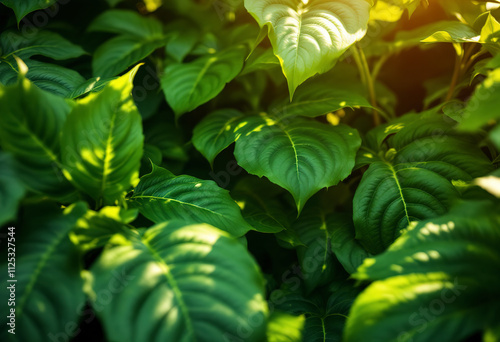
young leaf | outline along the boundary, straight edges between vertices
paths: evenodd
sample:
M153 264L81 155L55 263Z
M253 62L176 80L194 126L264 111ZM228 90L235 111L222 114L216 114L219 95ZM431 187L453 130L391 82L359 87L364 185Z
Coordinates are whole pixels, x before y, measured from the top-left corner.
M293 195L299 214L309 198L322 188L335 185L349 175L354 165L356 153L360 146L361 141L356 130L346 126L332 126L302 119L289 120L280 122L267 115L249 117L240 124L242 130L235 147L235 156L240 166L250 173L260 177L265 176L272 182L286 189Z
M135 219L138 213L137 209L128 210L118 207L104 207L98 212L90 210L77 221L74 228L70 233L70 238L83 252L97 248L104 247L115 234L120 234L124 236L134 236L134 231L129 229L126 224Z
M95 295L91 296L109 340L118 341L235 341L243 331L247 342L259 342L264 339L267 307L264 297L264 281L254 260L240 242L221 231L208 225L186 225L182 222L176 221L156 225L146 231L142 239L124 240L106 249L91 270L93 275L92 289ZM126 282L111 298L110 303L98 294L108 288L116 273Z
M15 337L14 341L25 341L42 342L59 339L59 332L65 332L71 322L75 322L73 329L78 327L79 312L78 308L83 307L85 300L83 289L82 269L78 251L67 236L78 219L87 209L84 203L80 202L69 207L63 213L53 204L39 204L35 207L28 207L21 231L16 231L15 260L9 262L15 263L15 282L7 282L13 278L7 278L7 257L2 262L2 267L5 271L0 275L0 279L4 285L0 291L1 298L4 303L8 303L8 299L11 292L9 286L15 287L15 306L9 306L15 309L15 335L8 333L7 324L10 320L7 314L1 316L0 322L5 328L0 333L0 340L5 341L11 341L11 337Z
M0 227L16 217L19 202L23 197L25 193L25 188L22 182L16 173L15 162L11 154L0 152L0 164L2 167L0 170Z
M176 176L167 170L154 165L151 173L142 177L132 196L127 201L132 208L138 208L142 215L156 223L174 219L181 219L189 222L200 223L207 223L226 231L236 237L240 237L253 228L243 219L239 207L229 195L228 191L221 188L213 181L208 181L185 175Z
M162 87L167 101L174 111L177 118L184 114L193 110L217 96L224 88L226 84L236 77L242 69L246 53L246 49L241 47L237 47L214 54L201 57L192 62L186 63L177 63L169 65L165 70L165 74L162 78Z
M460 195L451 182L457 180L469 181L492 171L492 164L476 144L472 137L458 134L451 124L446 122L442 116L421 118L408 124L388 140L389 146L392 147L381 160L373 162L363 177L353 199L354 222L356 230L356 237L369 252L375 254L380 253L392 243L399 235L400 230L406 228L411 221L424 220L444 214L450 206L452 200Z
M207 115L195 128L193 131L193 136L192 140L195 147L209 162L212 165L215 158L219 153L235 141L237 137L238 126L244 117L242 113L234 109L221 109Z
M323 73L331 69L337 60L349 47L365 35L368 21L371 1L365 0L313 0L309 1L295 0L244 0L245 8L255 19L261 27L268 26L269 36L275 55L279 58L284 74L287 77L291 100L297 87L306 80L318 73Z
M500 280L497 270L500 266L500 255L498 251L500 218L498 208L485 202L465 202L456 207L448 214L441 217L421 222L403 235L384 253L373 259L367 259L354 276L359 279L375 281L356 299L345 331L345 341L364 341L366 336L382 341L405 341L410 339L416 342L433 340L446 341L460 341L477 331L488 327L498 327L499 303L499 292L497 284Z
M397 22L402 16L407 9L409 18L420 4L420 0L377 0L375 5L372 9L370 13L370 20L375 20L387 22Z
M139 65L125 75L108 83L102 91L91 94L76 103L65 124L62 134L62 157L64 168L64 174L77 188L86 193L96 200L98 205L111 205L120 200L130 187L136 184L142 154L143 140L141 118L131 96L133 78L139 67Z
M54 4L58 0L21 0L23 1L15 0L0 0L0 4L1 3L13 10L16 16L18 25L24 17L28 14L32 12L40 9L44 9Z
M59 198L63 198L71 194L74 190L70 183L64 178L61 171L62 167L60 160L60 133L67 116L71 109L70 105L64 99L44 91L33 85L25 76L22 70L17 83L7 87L0 85L0 107L2 111L0 118L0 144L3 150L11 153L19 163L18 171L21 179L30 190ZM21 69L25 69L26 65L22 64Z

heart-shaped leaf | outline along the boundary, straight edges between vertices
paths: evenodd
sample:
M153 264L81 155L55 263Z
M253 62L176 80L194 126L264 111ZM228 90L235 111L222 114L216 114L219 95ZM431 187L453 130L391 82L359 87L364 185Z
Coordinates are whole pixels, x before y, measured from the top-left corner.
M270 40L275 54L280 60L283 71L287 79L291 98L292 98L296 88L307 79L318 73L323 73L331 69L342 54L353 44L365 36L369 15L371 1L365 0L312 0L308 1L300 0L245 0L244 4L249 13L254 17L261 27L268 26Z
M250 173L260 177L265 176L272 182L288 190L294 197L299 213L309 198L322 188L335 185L350 174L354 165L356 153L360 146L361 141L356 130L346 126L333 126L298 118L292 120L280 121L270 116L264 115L250 117L240 123L241 132L238 138L235 149L235 155L240 166Z
M244 341L259 342L264 340L267 311L267 306L264 296L264 281L255 262L243 245L225 233L208 225L188 225L176 221L156 225L148 229L140 239L122 239L105 250L91 270L93 275L92 296L93 305L100 317L109 340L126 342L139 341L236 341L244 334ZM121 286L109 297L99 296L103 291L107 291L116 274L121 276Z

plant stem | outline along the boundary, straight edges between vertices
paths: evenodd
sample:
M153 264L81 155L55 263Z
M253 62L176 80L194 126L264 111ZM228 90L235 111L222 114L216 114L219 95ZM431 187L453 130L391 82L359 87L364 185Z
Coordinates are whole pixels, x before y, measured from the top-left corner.
M462 55L457 54L452 78L448 92L444 102L450 101L453 97L456 87L463 76L478 56L478 55L471 56L476 46L475 44L469 44Z
M373 112L374 122L375 126L379 126L381 122L379 114L376 108L377 108L376 94L375 92L374 81L370 72L369 66L365 55L362 49L356 44L352 48L354 58L359 70L361 77L362 81L368 89L370 100L372 107L374 107Z

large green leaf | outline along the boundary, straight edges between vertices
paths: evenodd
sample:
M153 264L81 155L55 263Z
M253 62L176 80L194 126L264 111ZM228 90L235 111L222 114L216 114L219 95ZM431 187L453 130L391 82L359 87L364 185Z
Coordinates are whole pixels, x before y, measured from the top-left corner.
M25 189L23 184L16 172L15 160L13 159L12 155L4 152L0 152L0 164L2 167L0 170L0 226L16 217L18 205L25 193Z
M284 73L287 79L291 98L292 98L296 88L307 79L318 73L323 73L331 69L339 57L353 44L365 35L368 21L371 1L363 0L312 0L308 1L296 0L245 0L244 4L249 13L254 17L261 27L268 26L269 36L275 55L279 58Z
M53 4L58 0L1 0L0 2L6 6L12 8L16 16L18 25L24 17L28 14L32 12L41 9L45 9Z
M264 115L250 117L240 123L241 134L236 142L235 155L240 166L250 173L260 177L265 176L272 182L288 190L294 197L299 213L309 198L322 188L335 185L350 174L354 165L356 153L360 146L361 141L356 130L346 126L332 126L313 121L297 118L293 120L280 121L270 116Z
M162 78L162 86L167 101L174 111L177 117L193 110L217 96L224 88L226 84L236 77L242 69L247 49L240 47L225 50L211 55L206 55L188 63L176 63L168 65Z
M176 176L167 170L154 165L151 173L142 177L132 196L130 197L128 202L131 207L138 208L142 215L156 223L174 219L181 219L190 222L207 223L226 231L234 236L238 237L253 229L242 217L239 207L229 195L228 191L221 188L213 181L208 181L185 175Z
M242 122L244 115L236 109L220 109L209 114L197 125L193 131L193 136L192 140L194 146L210 163L212 165L215 158L220 152L226 148L236 140L238 125Z
M110 77L115 76L134 64L148 56L154 51L165 44L166 40L161 23L153 18L146 18L132 11L124 10L109 10L98 16L88 29L91 31L100 31L114 33L118 33L119 35L107 41L103 44L95 51L92 65L94 76L105 77Z
M17 83L7 87L0 85L0 106L2 110L0 117L0 144L5 151L11 152L19 164L18 172L20 177L30 190L43 193L57 197L65 197L73 191L72 187L64 177L61 171L62 166L60 162L60 133L67 116L71 109L70 105L64 99L43 91L24 77L27 71L24 64Z
M382 252L399 236L400 230L406 228L411 221L424 220L444 214L450 206L452 200L460 195L451 182L455 180L469 181L476 177L482 176L492 171L492 163L477 146L474 137L460 134L454 130L453 125L445 120L443 116L436 115L429 117L423 117L406 125L396 134L388 139L388 146L392 148L384 155L374 160L363 177L354 197L353 206L356 236L367 250L374 254Z
M108 83L102 91L91 94L76 103L65 124L62 135L62 155L65 175L77 188L86 193L96 200L99 206L113 204L120 199L131 187L137 183L144 138L142 134L141 118L131 96L133 78L139 67L137 66L127 74Z
M7 268L7 254L2 262L3 271L0 277L3 285L0 293L5 312L0 319L3 328L0 333L0 340L5 341L25 341L42 342L67 338L68 325L72 333L78 326L79 311L85 304L85 298L83 290L83 280L81 276L82 267L78 251L69 239L68 235L77 219L87 211L86 205L80 202L68 208L62 212L53 204L39 204L35 207L27 207L22 227L18 227L15 233L15 261L15 274L13 278L8 277ZM11 320L7 317L10 313L9 308L15 308L15 335L8 333L7 329L13 328L6 324ZM8 288L9 284L15 286L15 306L7 305L10 292Z
M500 240L500 223L499 208L485 202L466 202L454 208L449 214L421 222L404 234L384 253L373 259L367 259L354 277L359 279L375 281L358 297L352 309L347 325L345 337L346 342L365 341L367 335L378 341L460 341L478 331L499 326L500 304L499 297L500 279L498 271L500 267L500 255L498 251Z
M109 340L126 342L139 341L233 341L241 339L258 342L264 340L267 305L264 298L264 281L255 262L240 242L223 232L208 225L186 225L181 222L169 222L156 225L146 231L142 239L122 240L106 249L91 270L93 275L93 305L97 310ZM116 273L122 276L124 283L110 298L99 295L107 290Z

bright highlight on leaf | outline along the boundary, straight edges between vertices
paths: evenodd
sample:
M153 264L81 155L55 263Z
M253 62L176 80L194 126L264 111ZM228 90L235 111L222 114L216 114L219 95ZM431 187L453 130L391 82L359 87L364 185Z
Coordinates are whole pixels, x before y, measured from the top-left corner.
M369 17L370 1L366 0L311 0L306 2L299 0L245 0L245 6L248 11L262 27L268 26L270 40L274 50L274 54L279 58L284 74L288 82L290 96L292 100L296 88L307 79L319 73L323 73L331 69L344 52L353 44L365 35Z

